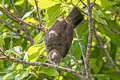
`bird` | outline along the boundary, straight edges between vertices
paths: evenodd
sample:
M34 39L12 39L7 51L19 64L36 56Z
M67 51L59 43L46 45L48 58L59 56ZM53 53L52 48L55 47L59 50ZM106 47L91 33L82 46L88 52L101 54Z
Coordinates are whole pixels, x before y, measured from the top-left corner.
M45 33L44 40L45 47L47 54L47 55L49 62L53 63L57 65L59 65L61 58L64 58L68 52L72 43L73 38L74 28L76 28L77 25L83 21L83 15L81 13L80 9L76 7L74 8L73 8L69 15L65 18L62 16L59 17L52 25Z

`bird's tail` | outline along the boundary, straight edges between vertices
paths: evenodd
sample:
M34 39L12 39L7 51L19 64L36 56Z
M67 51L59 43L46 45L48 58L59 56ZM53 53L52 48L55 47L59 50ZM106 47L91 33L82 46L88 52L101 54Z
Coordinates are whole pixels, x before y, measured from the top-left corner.
M72 24L74 25L74 29L81 21L82 23L83 17L83 16L80 11L79 8L75 8L77 7L73 8L73 9L67 17L66 20L72 22Z

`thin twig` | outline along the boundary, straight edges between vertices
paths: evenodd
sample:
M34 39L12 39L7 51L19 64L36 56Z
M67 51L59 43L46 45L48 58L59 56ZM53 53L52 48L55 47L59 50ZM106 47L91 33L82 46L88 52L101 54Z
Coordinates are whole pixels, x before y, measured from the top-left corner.
M39 80L43 80L39 73L38 74L36 70L33 66L31 69L33 73L34 72L36 74L39 79Z
M2 56L1 58L0 56L0 60L10 60L10 61L22 64L34 66L42 66L54 69L61 71L67 72L72 74L76 76L80 75L79 76L80 78L84 78L85 80L85 77L81 75L85 74L83 73L85 72L80 72L69 68L61 67L51 64L47 63L37 62L28 62L21 60L17 60L17 59L6 56Z
M81 0L79 1L86 7L88 6Z
M32 37L26 27L26 24L21 23L22 28L24 31L26 35L26 36L29 40L32 46L34 43L34 41ZM24 7L22 11L21 18L19 19L21 19L25 12L27 5L27 0L25 0L25 2Z
M91 3L90 7L93 7L95 3L96 0L95 0Z
M34 43L34 42L30 34L26 28L26 26L24 30L24 28L20 28L9 23L0 18L0 23L3 23L8 26L6 27L13 31L19 36L21 36L23 38L25 38L25 37L22 36L19 32L15 31L11 28L12 29L10 29L9 25L10 26L16 29L17 30L25 32L27 36L26 37L26 40L30 41L31 45L35 44ZM24 26L23 24L22 26Z
M45 32L45 28L43 27L42 22L40 15L40 13L38 5L38 0L34 0L36 5L38 18L39 24L40 22L39 29L40 27L42 31Z
M35 0L36 7L37 11L38 18L40 25L39 27L42 27L42 21L40 15L40 13L38 5L38 0Z
M82 64L79 63L77 59L73 56L70 54L72 53L68 54L67 54L76 64L80 67L83 72L84 70L84 69L82 65Z
M94 33L97 41L101 47L104 53L104 54L110 62L115 69L118 74L120 75L120 70L119 69L112 59L112 58L107 50L105 49L103 44L100 38L97 34L96 28L94 27L93 26Z
M27 38L22 35L18 32L9 27L10 26L16 29L16 30L25 31L23 29L15 26L7 22L2 19L0 19L0 23L4 23L5 24L5 28L6 27L17 34L19 36L25 39L26 40L31 41L27 36Z
M116 30L111 28L106 25L99 22L98 23L100 24L105 28L119 35L120 35L120 32Z
M20 18L20 17L16 8L13 3L13 0L9 0L10 4L14 11L16 16Z
M93 20L100 24L105 28L119 35L120 35L120 32L116 30L111 28L106 25L96 21L96 20L92 18L92 20ZM85 12L81 10L81 12L82 12L84 16L88 17L88 16Z
M6 23L5 26L6 27L12 31L13 32L14 32L19 36L23 38L24 38L24 39L29 41L29 39L25 37L18 32L9 27Z
M86 65L87 67L86 62L84 49L80 40L77 30L75 29L76 36L81 50L82 54L83 61L85 65L85 69L87 69L87 68Z
M22 18L24 14L27 6L27 1L29 0L25 0L24 7L21 14L21 16Z
M113 5L113 7L120 16L120 9L115 5Z
M25 23L24 25L23 23L22 28L24 31L26 35L26 36L29 40L32 46L34 43L34 41L32 37L27 29Z
M22 31L24 30L20 28L9 23L0 18L0 23L3 23L12 27L18 30Z
M1 7L0 6L0 11L1 11L7 16L11 19L21 24L21 23L24 24L25 24L32 28L39 29L39 27L25 22L23 21L19 18L13 15L12 13L5 9Z

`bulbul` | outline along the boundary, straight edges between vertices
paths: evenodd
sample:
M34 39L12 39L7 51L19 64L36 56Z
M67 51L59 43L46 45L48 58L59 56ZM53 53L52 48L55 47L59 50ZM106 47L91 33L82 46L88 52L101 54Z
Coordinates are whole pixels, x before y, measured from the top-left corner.
M51 62L56 64L57 66L60 62L60 59L65 57L68 52L72 42L73 38L73 31L76 26L83 20L83 16L78 8L73 8L73 9L70 13L66 18L65 20L61 15L58 19L57 19L55 23L51 26L45 34L44 38L44 42L47 54L47 56L50 61Z

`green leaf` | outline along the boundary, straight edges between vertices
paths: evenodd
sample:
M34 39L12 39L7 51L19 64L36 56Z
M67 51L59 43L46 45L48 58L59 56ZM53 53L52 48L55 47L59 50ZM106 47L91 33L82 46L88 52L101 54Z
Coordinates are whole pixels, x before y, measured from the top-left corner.
M106 0L100 0L101 2L102 7L106 7L111 6L116 4L118 2Z
M11 39L9 45L10 50L13 46L13 35L11 35Z
M110 80L110 77L108 75L104 74L96 74L93 76L97 78L97 80Z
M0 34L0 48L4 47L3 46L3 41L7 36L8 33L4 32L1 36Z
M90 58L90 64L89 62L90 66L90 67L94 73L98 73L101 69L103 65L103 60L99 61L101 60L97 61L99 59L95 58Z
M28 17L34 12L36 11L36 9L35 7L32 11L26 12L22 18L22 20ZM29 21L28 20L28 22L29 22Z
M28 76L29 72L27 71L22 71L18 72L15 78L15 80L20 80Z
M12 76L15 72L16 71L12 72L8 74L6 74L3 78L3 80L8 80L10 76Z
M105 19L103 19L104 15L102 11L100 10L94 9L93 12L93 17L96 21L104 24L107 25L107 23Z
M3 46L3 39L0 35L0 48L4 47Z
M35 25L39 25L39 23L35 18L31 18L29 21L29 23L31 23Z
M48 75L49 76L56 76L60 74L58 73L57 70L45 67L41 67L41 73L44 73Z
M44 34L42 31L34 38L34 43L35 45L39 43L43 40L43 35L44 37L43 33Z
M96 73L100 72L100 71L103 66L104 61L103 60L104 54L101 49L97 48L93 48L91 53L92 53L90 57L91 57L90 60L90 61L89 65L93 72ZM93 46L97 46L99 45L95 45Z
M25 14L22 18L22 19L26 19L24 18L29 17L32 13L32 11L25 13Z
M81 49L80 48L77 40L74 40L72 44L70 49L70 53L74 56L75 56L76 59L80 59L81 55Z
M3 68L4 68L4 61L1 60L0 62L1 66L0 64L0 69Z
M118 46L120 46L120 36L114 32L111 31L107 29L100 25L98 25L98 29L103 33L110 37L110 38L113 43L114 44ZM119 28L120 24L119 26L116 22L109 20L107 21L108 25L107 26L113 29L115 29L115 30L120 32L120 26Z
M77 31L80 38L83 36L85 36L88 32L88 22L83 23L85 24L79 24L81 25L77 27Z
M38 7L41 9L45 9L55 5L56 4L58 4L50 0L38 0ZM33 6L35 6L35 4L34 0L28 0L29 3Z
M28 50L27 53L28 51L28 59L26 60L29 60L33 62L37 60L41 54L45 51L44 44L42 43L43 44L31 46Z
M24 2L24 0L17 0L14 5L22 5Z
M57 4L54 6L50 7L47 11L49 19L48 20L47 26L51 26L54 22L59 16L61 14L61 10L62 12L60 5L61 7L61 4Z
M107 75L109 75L112 80L119 80L120 78L119 74L116 72L108 72Z
M95 3L99 5L100 7L101 5L101 1L100 0L96 0L96 2Z

